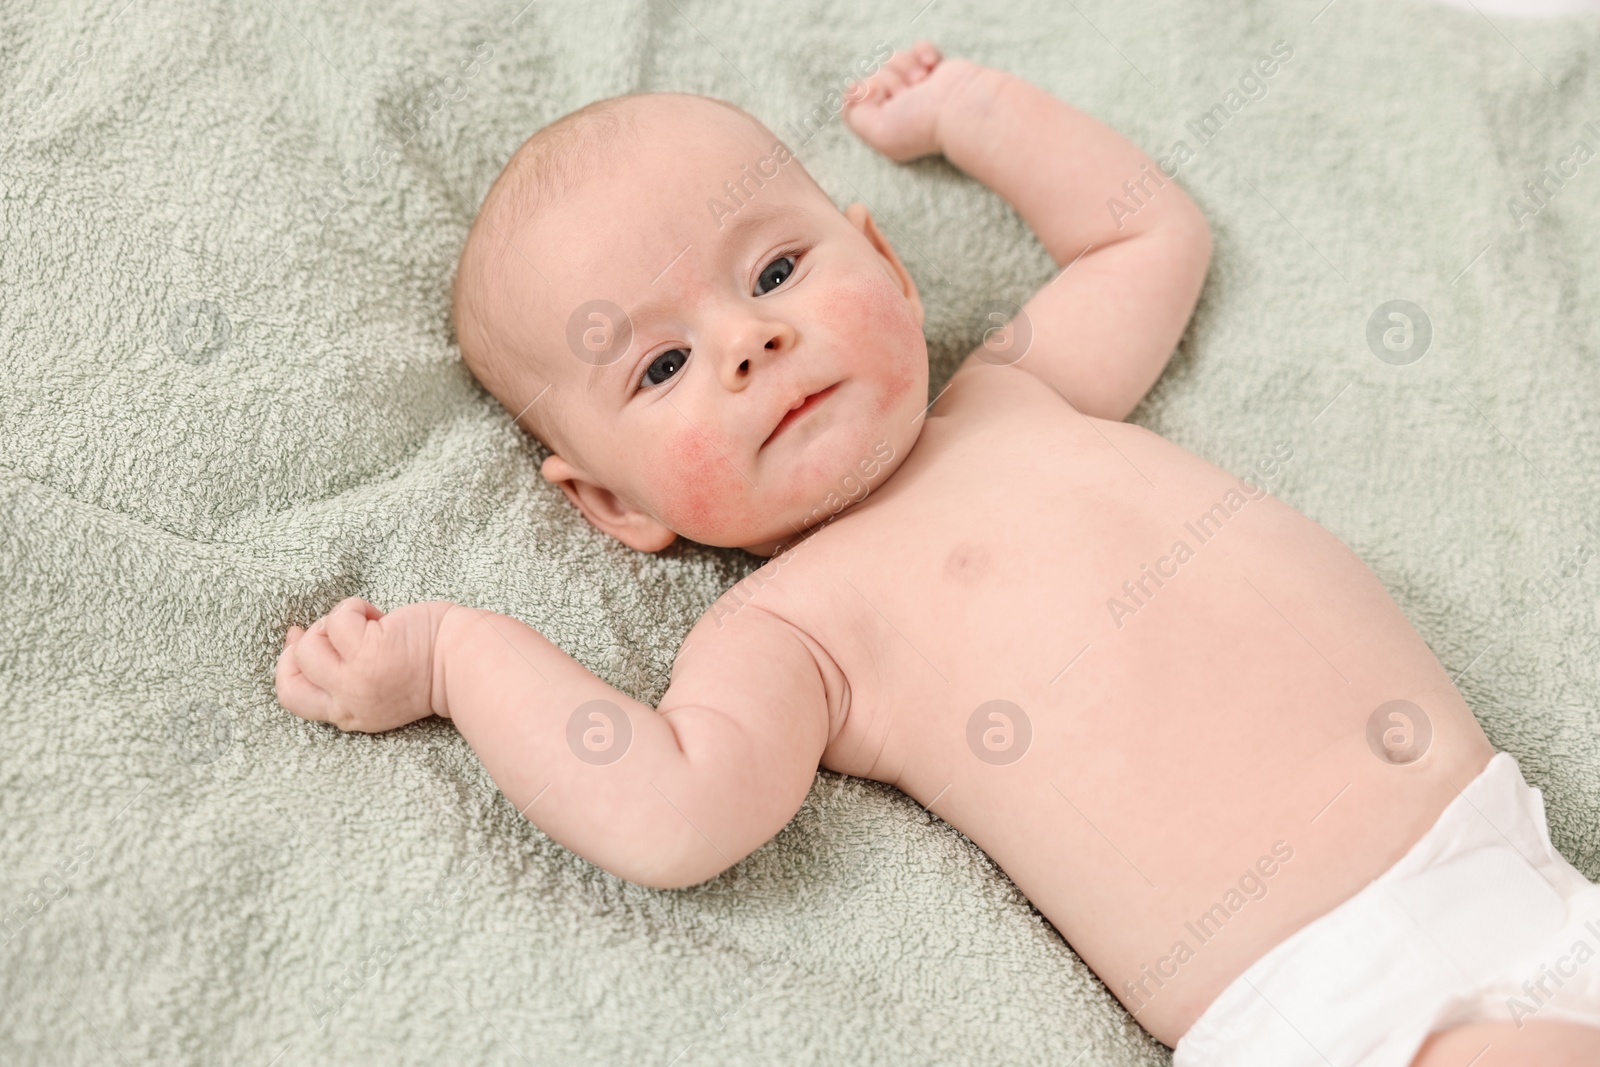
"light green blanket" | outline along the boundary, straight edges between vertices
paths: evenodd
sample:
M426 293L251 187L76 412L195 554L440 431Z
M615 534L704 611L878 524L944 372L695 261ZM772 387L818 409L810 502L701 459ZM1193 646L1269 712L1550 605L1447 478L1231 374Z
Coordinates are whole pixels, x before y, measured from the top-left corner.
M824 773L790 827L731 873L690 891L654 892L605 875L521 820L447 722L362 737L294 719L274 702L270 671L285 630L358 593L383 606L441 597L520 616L627 693L658 700L678 641L715 596L758 561L686 544L647 558L598 536L535 471L542 455L459 366L447 314L454 260L481 196L511 150L540 124L595 98L638 89L691 89L741 103L788 140L835 200L872 206L924 291L935 391L982 332L986 302L1023 299L1052 275L1048 258L1004 203L941 162L890 165L847 134L828 97L858 61L920 38L1038 82L1171 162L1214 226L1214 267L1181 351L1136 419L1213 462L1240 472L1287 440L1294 453L1272 490L1340 536L1375 568L1453 675L1489 734L1545 792L1554 841L1588 876L1600 875L1600 569L1600 161L1572 155L1577 140L1600 153L1599 42L1596 22L1528 22L1394 0L1266 2L775 4L732 1L316 4L18 0L0 7L0 727L0 1062L147 1064L1163 1064L1166 1057L981 851L892 788ZM1536 202L1524 187L1548 167L1570 176ZM1281 40L1293 54L1267 78L1253 72ZM1394 299L1420 306L1409 322L1373 313Z

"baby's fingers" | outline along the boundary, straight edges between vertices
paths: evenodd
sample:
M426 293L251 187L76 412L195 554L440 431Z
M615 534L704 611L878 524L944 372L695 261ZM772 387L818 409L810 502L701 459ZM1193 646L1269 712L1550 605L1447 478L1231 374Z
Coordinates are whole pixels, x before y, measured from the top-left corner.
M896 89L915 84L923 80L927 75L930 67L936 63L939 57L937 50L930 43L923 41L908 50L896 51L885 64L880 73L888 76L884 84L885 88Z
M353 657L360 649L368 622L381 618L384 614L373 605L358 597L351 597L341 602L322 621L332 646L341 658Z
M909 49L896 52L878 71L869 78L852 86L845 98L847 111L863 104L881 104L905 89L924 81L943 56L932 43L924 40L918 42Z
M329 696L305 677L298 664L292 644L280 652L275 671L275 689L280 703L298 717L319 721L327 721L329 712Z
M288 651L306 679L322 691L333 691L336 687L342 668L342 660L330 641L325 627L314 624Z
M905 88L905 82L899 73L885 67L867 79L856 83L849 88L844 97L844 108L847 114L851 113L864 105L880 105L900 90Z

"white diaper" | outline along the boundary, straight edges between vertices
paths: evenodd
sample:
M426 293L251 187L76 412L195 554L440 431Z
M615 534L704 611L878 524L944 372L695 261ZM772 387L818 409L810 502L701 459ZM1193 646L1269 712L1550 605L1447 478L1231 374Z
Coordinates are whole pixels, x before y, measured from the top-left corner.
M1431 1031L1468 1022L1561 1019L1600 1026L1600 889L1567 862L1550 843L1541 791L1527 785L1513 756L1500 751L1398 862L1345 902L1279 943L1226 988L1176 1045L1172 1067L1407 1067Z

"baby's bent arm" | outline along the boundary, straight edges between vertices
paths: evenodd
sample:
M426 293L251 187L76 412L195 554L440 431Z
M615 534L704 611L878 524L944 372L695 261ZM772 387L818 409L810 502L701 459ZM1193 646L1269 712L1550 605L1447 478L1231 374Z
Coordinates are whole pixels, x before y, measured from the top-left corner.
M808 792L830 733L829 697L814 655L792 627L750 606L732 616L707 613L691 631L673 666L671 683L655 710L606 684L535 630L512 618L459 607L450 611L439 630L436 669L443 674L444 708L506 796L550 837L619 877L661 889L694 885L709 879L760 847L787 824Z
M709 613L692 629L673 666L671 683L655 710L603 682L534 629L512 618L453 605L438 628L434 670L442 703L433 710L452 719L507 798L551 838L620 878L661 889L696 885L728 868L774 836L792 817L808 792L830 733L830 694L811 649L792 627L749 605L734 615Z
M1194 307L1210 260L1211 242L1206 220L1191 198L1144 153L1112 129L1026 81L997 70L977 67L938 115L939 146L952 163L1001 194L1027 222L1058 265L1068 267L1023 307L1032 331L1032 344L1017 365L1050 383L1081 412L1120 421L1137 405L1166 365ZM1107 207L1113 197L1126 205L1142 202L1132 214ZM1138 196L1132 198L1123 183L1130 181Z

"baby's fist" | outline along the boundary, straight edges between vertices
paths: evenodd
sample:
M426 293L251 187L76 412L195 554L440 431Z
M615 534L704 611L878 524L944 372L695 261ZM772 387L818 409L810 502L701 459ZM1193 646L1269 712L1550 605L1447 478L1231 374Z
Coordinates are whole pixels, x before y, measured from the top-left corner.
M434 713L444 702L435 699L436 677L434 667L436 634L449 604L431 603L409 605L387 615L361 598L348 598L308 628L291 627L276 666L276 691L282 705L301 718L328 722L346 731L377 732L393 729Z
M889 158L900 163L942 151L939 135L939 117L946 103L962 84L984 68L963 59L945 59L931 42L919 41L911 49L895 53L877 73L854 88L845 100L844 119L858 137Z

